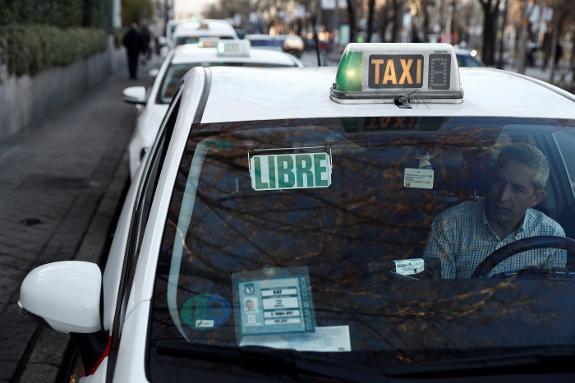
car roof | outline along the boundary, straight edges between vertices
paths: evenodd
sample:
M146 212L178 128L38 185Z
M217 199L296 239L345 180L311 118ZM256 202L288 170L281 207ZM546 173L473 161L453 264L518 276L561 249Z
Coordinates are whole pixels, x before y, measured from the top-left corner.
M281 52L255 48L251 48L249 56L218 56L216 48L200 48L195 44L187 44L176 47L171 63L174 64L182 64L204 62L233 62L250 63L273 64L288 66L295 66L297 61L288 54Z
M178 24L174 32L174 36L190 36L201 35L206 36L217 35L236 36L236 33L232 25L225 21L219 20L204 19L197 22L194 21L178 23Z
M330 89L335 79L337 67L309 68L286 68L272 69L213 67L209 69L195 69L187 74L184 79L185 83L191 82L194 76L205 76L197 71L205 70L211 71L211 83L205 108L201 119L202 123L303 118L320 118L361 117L382 115L395 116L456 116L558 118L575 119L575 96L556 87L535 79L509 72L488 68L460 68L460 79L464 94L463 102L459 104L429 104L425 103L413 104L411 109L400 108L392 104L340 104L330 99Z

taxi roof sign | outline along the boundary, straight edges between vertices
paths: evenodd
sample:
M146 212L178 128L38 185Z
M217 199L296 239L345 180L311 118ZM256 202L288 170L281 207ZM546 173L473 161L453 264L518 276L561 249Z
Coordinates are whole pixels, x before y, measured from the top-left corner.
M340 103L393 103L400 99L404 102L448 103L460 103L463 99L463 91L460 85L458 62L453 48L450 44L433 44L353 43L347 45L339 63L335 82L330 92L330 98L334 101Z
M236 39L232 40L219 40L217 44L217 56L236 57L245 57L249 56L251 46L249 40L243 40Z

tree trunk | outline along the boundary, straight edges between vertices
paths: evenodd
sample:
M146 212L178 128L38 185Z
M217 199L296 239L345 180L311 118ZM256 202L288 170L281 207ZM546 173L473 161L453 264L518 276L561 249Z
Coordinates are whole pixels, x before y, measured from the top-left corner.
M367 42L371 42L373 31L373 19L375 8L375 0L369 0L368 7L368 15L367 36Z
M347 6L348 20L350 31L349 29L350 37L350 42L355 42L356 36L356 28L355 11L354 7L353 0L347 0Z
M520 26L520 30L518 42L517 47L517 72L523 74L525 73L526 66L527 50L528 26L529 28L528 17L529 17L528 12L528 0L523 0L523 5L521 13Z
M549 83L554 83L555 76L557 63L556 61L557 47L559 36L560 36L559 31L559 25L556 25L554 29L553 28L551 43L551 58L550 56L551 65L549 79Z
M504 69L504 54L505 32L505 28L507 23L508 1L509 0L504 0L504 10L502 15L501 16L501 25L499 45L498 63L497 66L500 69Z
M423 32L422 41L424 42L428 42L429 30L429 13L428 9L426 5L426 0L422 1L423 22Z
M495 63L495 47L496 35L495 31L496 23L495 24L497 10L492 11L489 7L484 7L483 37L482 58L483 62L489 66L493 66Z
M392 42L396 43L399 42L399 35L401 24L401 17L399 9L401 4L398 0L393 0L392 3L393 14L392 37Z
M389 24L389 7L386 3L381 9L381 17L380 15L381 23L380 31L381 37L381 41L384 42L388 42L387 36L387 32Z

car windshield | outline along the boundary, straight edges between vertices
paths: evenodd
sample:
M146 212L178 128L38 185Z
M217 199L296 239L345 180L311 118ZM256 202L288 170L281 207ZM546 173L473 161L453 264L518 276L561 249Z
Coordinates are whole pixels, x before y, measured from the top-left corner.
M202 62L182 64L174 64L169 66L162 80L156 102L160 104L169 104L176 93L185 74L192 68L198 66L224 66L243 67L266 68L273 68L284 67L287 65L269 63L247 62L240 62L221 61L217 62ZM294 62L291 66L297 66Z
M512 148L528 148L547 157L550 171L544 198L528 210L519 228L503 239L496 234L496 222L455 220L455 225L447 233L455 250L474 259L507 243L537 235L544 224L551 229L548 235L575 237L575 205L573 185L575 178L575 121L513 118L378 117L271 121L194 125L188 138L173 191L159 255L151 316L150 339L152 375L176 358L185 358L185 353L161 354L154 348L167 340L179 345L178 350L219 347L223 350L256 348L297 350L300 355L341 363L366 364L377 375L402 365L411 368L425 363L575 345L575 320L573 254L554 249L540 249L510 256L513 261L494 266L480 278L472 278L465 268L450 276L441 256L434 257L429 243L449 208L461 216L462 205L471 218L475 208L484 206L503 177L499 159ZM503 194L515 193L515 180Z

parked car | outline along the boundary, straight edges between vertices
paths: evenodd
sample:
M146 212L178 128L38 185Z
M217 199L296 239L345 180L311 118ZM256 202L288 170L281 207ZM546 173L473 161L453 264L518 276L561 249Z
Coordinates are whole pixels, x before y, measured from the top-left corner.
M245 38L249 41L252 47L256 47L261 49L265 49L275 51L282 51L283 40L270 35L264 34L248 34Z
M22 284L19 303L24 311L39 318L56 331L70 333L80 343L88 374L81 382L281 382L285 381L406 382L574 381L575 272L575 196L575 96L546 83L505 71L459 67L452 46L441 44L350 44L337 67L268 69L197 66L187 73L167 112L153 144L128 193L103 274L96 264L74 261L50 263L31 271ZM516 201L523 201L524 217L508 236L496 234L516 209ZM555 235L533 236L533 231L556 227Z
M291 54L299 58L302 56L304 49L304 43L302 38L296 35L283 35L283 39L282 46L283 51Z
M223 40L228 39L238 39L236 32L231 24L224 20L202 19L201 21L191 22L186 22L178 23L175 28L171 37L172 47L187 44L196 44L203 38L218 38Z
M179 46L165 59L159 71L153 71L156 78L148 93L143 86L127 88L124 92L124 98L126 102L142 105L143 109L139 115L136 127L128 148L130 165L130 174L133 179L146 152L152 144L169 105L178 88L185 73L195 66L218 66L223 65L273 68L284 67L301 67L302 65L296 58L284 53L250 48L249 42L244 40L223 40L215 43L211 40L200 40L199 43L210 42L216 44L210 48L208 44L189 45Z
M455 51L457 58L459 67L481 67L486 66L479 60L477 50L471 50L459 48L456 48Z

